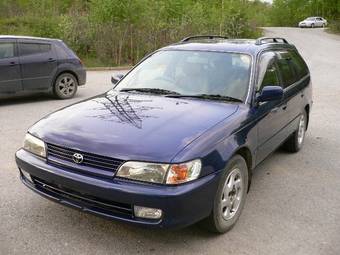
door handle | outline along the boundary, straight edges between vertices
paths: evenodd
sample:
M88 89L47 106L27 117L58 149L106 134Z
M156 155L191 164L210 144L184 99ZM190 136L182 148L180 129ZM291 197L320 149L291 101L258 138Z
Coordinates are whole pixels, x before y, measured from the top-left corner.
M55 62L57 60L53 58L49 58L48 61L49 62Z
M14 66L17 65L17 62L13 61L11 63L10 61L10 66Z
M288 109L287 108L287 105L285 105L281 108L284 110Z

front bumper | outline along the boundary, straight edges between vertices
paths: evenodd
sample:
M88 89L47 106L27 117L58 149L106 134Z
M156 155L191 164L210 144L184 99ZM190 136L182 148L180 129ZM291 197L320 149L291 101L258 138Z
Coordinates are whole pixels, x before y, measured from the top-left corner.
M174 186L163 186L159 185L138 183L117 179L107 180L83 175L78 172L50 165L45 161L22 149L16 153L16 161L20 171L23 170L29 173L33 180L33 184L21 174L21 180L28 187L39 194L54 201L83 211L91 213L111 219L147 226L161 228L176 228L188 226L208 216L212 210L214 198L220 177L219 173L208 175L190 183ZM133 211L133 205L162 209L163 213L162 218L158 220L150 220L135 217Z

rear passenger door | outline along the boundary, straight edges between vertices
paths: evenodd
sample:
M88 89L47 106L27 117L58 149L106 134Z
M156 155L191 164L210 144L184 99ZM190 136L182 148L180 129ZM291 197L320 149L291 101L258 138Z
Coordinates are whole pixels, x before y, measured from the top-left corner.
M20 63L22 74L22 82L24 90L43 90L47 89L51 87L54 76L57 70L57 64L56 55L50 42L44 41L32 40L24 39L19 41L19 47Z
M17 54L16 39L0 39L0 93L11 93L16 92L22 90L21 81L21 75L20 71L19 60Z
M322 18L318 17L317 19L316 17L316 26L321 27L323 26L323 22L324 23Z

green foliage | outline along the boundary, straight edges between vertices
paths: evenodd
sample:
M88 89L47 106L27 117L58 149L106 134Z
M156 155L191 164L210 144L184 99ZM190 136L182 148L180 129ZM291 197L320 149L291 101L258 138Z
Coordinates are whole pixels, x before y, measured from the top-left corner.
M260 37L261 31L256 27L268 23L264 14L270 10L270 6L258 0L253 1L239 0L113 0L0 0L0 34L17 34L61 38L68 44L90 65L115 65L134 64L150 51L170 43L175 42L186 36L197 34L215 34L226 35L230 37Z
M270 19L271 25L278 26L297 26L298 22L310 16L322 16L330 21L335 20L340 18L340 0L311 0L307 1L295 0L274 0L272 8L270 15Z

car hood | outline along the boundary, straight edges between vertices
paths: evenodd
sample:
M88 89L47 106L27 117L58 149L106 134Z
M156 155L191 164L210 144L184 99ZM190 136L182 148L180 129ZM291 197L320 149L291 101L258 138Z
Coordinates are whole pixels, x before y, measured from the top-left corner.
M161 96L130 93L118 93L110 91L104 94L62 109L45 117L30 128L29 132L49 143L59 145L78 150L126 160L144 160L156 162L169 162L182 149L203 134L207 130L234 113L238 109L238 104L206 100L171 98Z

